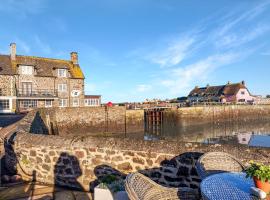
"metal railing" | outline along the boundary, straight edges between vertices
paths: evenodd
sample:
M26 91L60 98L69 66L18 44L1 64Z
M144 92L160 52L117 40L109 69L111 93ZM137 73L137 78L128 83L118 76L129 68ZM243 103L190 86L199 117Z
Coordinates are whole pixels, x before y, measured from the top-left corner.
M40 89L32 90L31 91L20 89L18 90L17 91L17 96L20 97L57 97L58 95L57 90Z

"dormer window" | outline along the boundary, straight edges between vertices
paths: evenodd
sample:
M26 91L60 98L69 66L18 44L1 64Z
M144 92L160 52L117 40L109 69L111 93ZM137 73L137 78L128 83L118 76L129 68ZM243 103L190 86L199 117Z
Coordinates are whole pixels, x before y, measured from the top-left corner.
M67 77L67 70L65 69L60 69L56 70L58 71L58 77Z
M21 66L21 74L26 75L32 75L34 70L33 71L33 66Z

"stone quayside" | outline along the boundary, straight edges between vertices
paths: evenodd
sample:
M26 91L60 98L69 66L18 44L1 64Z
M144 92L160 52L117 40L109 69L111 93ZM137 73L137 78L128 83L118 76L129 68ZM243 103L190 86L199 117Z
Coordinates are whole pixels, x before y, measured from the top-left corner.
M54 109L42 109L33 111L29 113L20 121L11 126L3 129L1 136L4 140L5 150L5 160L7 168L13 171L17 170L24 180L36 180L43 183L60 185L87 191L91 191L106 174L113 174L119 177L125 177L126 174L135 171L139 171L162 185L174 187L190 187L198 190L200 180L194 167L195 162L202 153L212 151L224 151L229 153L240 159L245 163L251 160L255 160L266 163L270 162L270 148L253 148L242 145L207 145L196 143L186 143L167 141L154 141L133 140L128 138L98 137L83 137L67 138L63 134L55 135L47 135L59 131L64 124L68 124L72 121L80 125L85 124L94 128L99 126L105 122L100 117L103 113L104 108L99 108L76 108ZM108 123L117 132L121 129L123 121L123 115L127 115L127 111L123 108L110 108L111 117ZM126 120L126 128L140 126L141 121L139 119L135 124L131 117ZM258 110L266 111L260 108Z

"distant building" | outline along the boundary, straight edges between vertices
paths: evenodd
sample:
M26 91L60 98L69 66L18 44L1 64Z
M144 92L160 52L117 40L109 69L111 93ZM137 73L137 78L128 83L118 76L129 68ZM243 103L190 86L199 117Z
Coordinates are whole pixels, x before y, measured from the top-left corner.
M217 102L228 103L226 102L232 103L236 103L240 102L247 103L251 103L255 101L256 97L252 96L248 89L247 88L244 81L241 81L243 82L231 84L229 81L226 85L215 86L211 86L207 85L206 87L196 87L189 93L188 97L188 101L193 102Z
M87 106L101 106L101 95L85 95L84 98L84 105Z
M8 113L24 111L40 107L66 107L73 106L71 107L84 106L84 75L78 63L78 54L72 51L70 60L65 60L19 55L16 54L16 44L12 43L10 46L10 55L0 55L0 113Z

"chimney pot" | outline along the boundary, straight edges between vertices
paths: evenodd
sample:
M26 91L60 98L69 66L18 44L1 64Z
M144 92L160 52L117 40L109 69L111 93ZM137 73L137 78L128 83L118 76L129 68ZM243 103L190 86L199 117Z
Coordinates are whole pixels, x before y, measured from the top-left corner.
M16 43L11 43L10 46L10 52L11 60L16 60Z
M78 53L76 52L71 52L70 56L71 54L71 60L73 64L78 64Z

